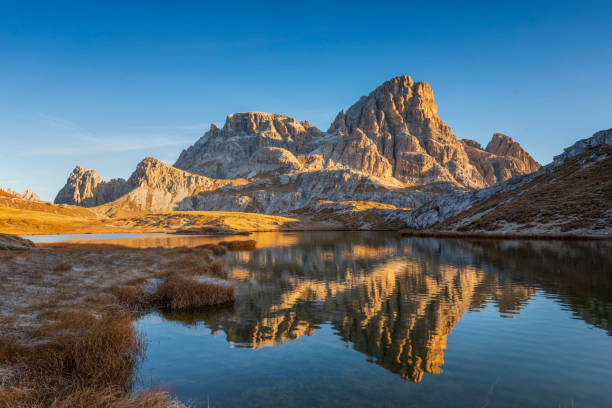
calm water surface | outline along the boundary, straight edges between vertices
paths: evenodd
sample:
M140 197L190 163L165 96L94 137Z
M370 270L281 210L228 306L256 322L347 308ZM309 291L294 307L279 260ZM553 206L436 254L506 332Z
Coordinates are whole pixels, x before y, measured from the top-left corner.
M392 233L257 233L258 251L227 254L226 259L237 287L237 302L233 308L196 313L146 315L136 325L151 343L139 374L145 386L153 381L173 391L182 401L192 401L198 406L232 407L284 406L419 407L612 407L612 244L601 242L515 241L478 241L401 238Z

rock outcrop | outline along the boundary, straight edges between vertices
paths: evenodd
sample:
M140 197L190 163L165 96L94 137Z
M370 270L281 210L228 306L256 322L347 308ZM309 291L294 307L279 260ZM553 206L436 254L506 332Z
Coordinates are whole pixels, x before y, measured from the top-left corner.
M30 201L41 201L40 197L34 192L30 189L26 189L23 193L20 193L14 189L8 188L4 191L0 186L0 191L3 191L15 197L16 198L18 198Z
M499 133L495 133L484 151L479 144L473 140L465 139L461 141L464 145L465 150L471 162L479 171L487 185L492 185L498 182L504 181L518 175L528 174L538 170L541 166L510 137Z
M448 194L437 197L413 212L391 214L390 219L398 215L413 229L431 228L443 230L524 233L582 233L603 235L612 233L612 180L609 176L612 172L612 129L595 133L591 138L581 140L565 150L563 154L555 157L553 162L532 173L515 177L488 188L464 194Z
M39 196L36 193L29 189L25 189L23 193L19 193L16 191L8 188L8 192L12 193L17 196L23 199L31 201L41 201Z
M140 211L154 211L173 210L176 204L190 196L206 190L217 189L231 182L224 180L216 180L186 172L149 157L140 162L128 180L116 179L106 182L101 179L97 172L77 166L70 176L67 183L55 199L55 204L74 204L88 207L99 206L120 200L112 207L117 210Z
M563 153L554 157L552 165L557 166L562 164L567 159L583 153L590 149L600 145L612 145L612 129L598 131L589 138L582 139L573 144L572 146L565 148Z
M181 153L174 166L179 169L213 178L234 178L247 171L244 166L254 154L261 149L273 147L282 148L295 155L313 138L319 136L321 132L306 121L300 123L294 119L284 115L258 112L247 112L228 115L223 129L211 124L210 130L192 146ZM255 163L255 172L258 164Z
M55 204L65 204L78 205L86 207L94 207L114 200L118 198L129 191L130 187L125 179L115 179L105 182L95 170L88 170L80 166L76 166L69 176L66 184L58 193L54 201Z
M261 155L266 153L266 168L275 170L277 174L303 171L348 169L407 187L422 187L437 184L446 186L448 190L485 187L514 176L537 170L538 166L511 138L496 134L483 155L481 149L470 158L471 151L453 135L450 129L438 116L432 89L426 82L414 82L409 76L400 76L384 83L367 96L363 97L347 110L339 113L326 133L321 132L306 121L300 122L287 116L269 113L249 112L228 115L223 130L214 126L194 145L181 153L174 167L213 178L231 178L240 177L255 178L268 177L269 171L261 171ZM297 157L298 161L315 165L301 168L294 163L287 168L288 154L273 156L265 149L280 148Z
M439 119L431 87L426 82L415 82L408 76L400 76L384 83L366 97L362 98L345 112L340 112L328 131L351 135L362 131L376 146L380 155L390 163L393 177L404 183L412 185L423 185L435 183L449 183L468 188L480 188L486 185L478 170L471 164L463 146L445 123Z
M29 250L35 248L35 244L31 241L27 239L22 238L18 236L7 234L0 234L0 250Z

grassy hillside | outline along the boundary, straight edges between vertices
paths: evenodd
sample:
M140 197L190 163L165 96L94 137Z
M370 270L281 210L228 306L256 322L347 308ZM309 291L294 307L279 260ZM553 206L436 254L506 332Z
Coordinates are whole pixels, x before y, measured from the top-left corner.
M570 159L550 172L544 173L527 183L511 191L493 196L482 203L436 226L436 230L522 232L575 232L612 234L612 146L601 145Z
M271 231L298 225L298 220L294 218L283 217L252 213L228 212L175 211L169 212L134 213L111 218L97 215L96 208L91 209L66 205L57 205L47 202L30 201L22 199L0 190L0 233L20 235L41 234L92 233L127 232L170 232L185 228L215 227L233 229L239 231Z

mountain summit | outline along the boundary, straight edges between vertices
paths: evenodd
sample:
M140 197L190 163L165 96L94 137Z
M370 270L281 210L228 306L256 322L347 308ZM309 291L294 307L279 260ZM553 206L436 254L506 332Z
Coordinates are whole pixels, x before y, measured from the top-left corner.
M408 76L399 76L382 84L368 95L362 97L347 110L339 113L327 131L323 132L306 121L301 122L286 115L258 112L243 112L228 115L222 128L213 125L195 144L182 152L173 167L150 158L144 160L128 180L118 179L105 182L93 171L76 167L55 202L93 206L104 204L117 200L116 206L127 206L135 210L224 210L284 213L303 208L318 208L319 202L338 203L353 201L368 201L399 208L415 208L431 200L431 194L484 188L517 175L533 172L540 167L521 147L508 136L495 134L485 150L476 142L458 139L439 117L431 88L426 82L415 82Z
M459 188L482 188L516 175L537 170L540 166L511 139L494 137L483 156L459 141L448 126L439 118L431 87L426 82L415 82L408 76L399 76L382 84L367 96L363 96L345 112L341 110L325 134L306 122L301 122L284 115L255 112L229 114L222 130L214 126L194 145L183 152L175 164L177 168L214 178L239 177L254 178L260 172L256 163L249 163L254 156L267 156L261 151L272 147L287 150L282 154L277 154L280 162L271 157L267 167L286 169L289 161L291 170L295 171L348 169L408 187L425 186L436 184ZM294 163L308 164L301 168Z

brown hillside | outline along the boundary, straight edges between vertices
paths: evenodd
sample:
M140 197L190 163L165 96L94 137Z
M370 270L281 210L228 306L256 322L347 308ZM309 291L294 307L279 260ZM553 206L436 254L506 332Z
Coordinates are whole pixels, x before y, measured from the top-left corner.
M567 232L571 231L607 234L612 233L612 145L601 145L569 159L551 171L544 172L529 182L513 190L492 197L478 205L436 226L436 230L478 231Z

